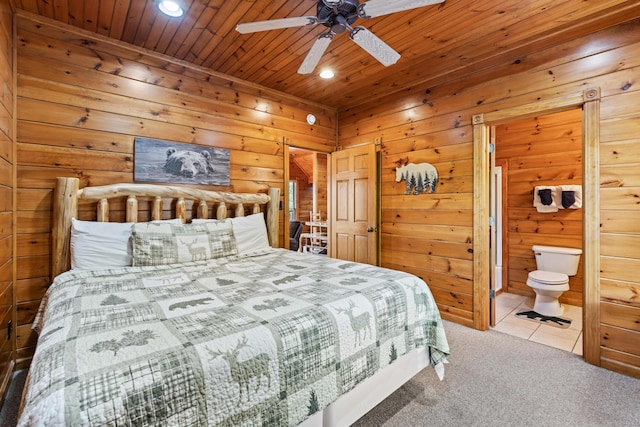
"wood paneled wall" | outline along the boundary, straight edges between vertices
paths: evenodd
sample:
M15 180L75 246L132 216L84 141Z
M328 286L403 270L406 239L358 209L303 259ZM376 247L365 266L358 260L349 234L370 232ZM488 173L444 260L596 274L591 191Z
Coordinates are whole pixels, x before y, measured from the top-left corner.
M601 121L600 167L599 173L600 185L600 308L601 366L640 378L640 157L640 93L636 84L640 79L640 44L636 43L634 55L628 55L630 70L621 70L615 73L608 86L610 97L602 100ZM636 36L640 31L636 28Z
M12 3L4 1L0 3L0 403L10 381L14 365L15 321L14 298L14 214L14 155L15 151L14 140L14 82L13 37L13 18ZM11 322L11 338L8 332L9 322Z
M600 277L597 284L601 299L599 309L601 344L596 350L602 366L640 377L640 227L640 160L640 84L640 20L635 20L546 50L539 51L479 70L469 70L467 74L443 84L431 87L427 82L422 86L339 113L339 142L343 147L371 143L378 139L382 142L381 172L382 178L381 211L382 265L421 275L430 285L444 318L468 325L474 324L472 263L474 250L473 233L474 198L473 175L472 117L477 114L516 108L533 111L536 105L549 99L580 95L586 87L600 87L600 167L597 171L600 181ZM395 168L408 162L430 162L440 171L437 192L418 195L404 195L404 183L395 183Z
M17 303L18 331L17 344L19 366L26 366L33 352L37 336L31 330L31 324L41 298L50 282L49 271L50 255L49 251L51 196L56 175L81 177L81 185L94 185L133 180L134 137L139 136L229 149L231 158L230 187L214 188L242 192L265 192L270 185L284 190L284 169L283 146L285 139L296 139L303 148L330 151L336 145L335 110L191 66L178 61L64 26L18 11L17 18L17 229L18 251ZM313 113L319 120L311 127L306 122L307 113ZM94 215L89 210L83 215Z
M503 219L503 257L507 258L508 269L503 273L504 289L508 292L524 295L535 296L534 292L526 283L528 273L537 269L532 245L543 245L582 248L582 209L562 209L554 213L540 213L533 206L533 191L535 186L582 185L582 113L579 109L563 112L511 122L495 127L495 162L503 164L503 172L507 177L506 191L502 190L503 202L506 206L506 215ZM582 257L578 273L570 278L570 290L563 293L560 301L582 307L583 282Z

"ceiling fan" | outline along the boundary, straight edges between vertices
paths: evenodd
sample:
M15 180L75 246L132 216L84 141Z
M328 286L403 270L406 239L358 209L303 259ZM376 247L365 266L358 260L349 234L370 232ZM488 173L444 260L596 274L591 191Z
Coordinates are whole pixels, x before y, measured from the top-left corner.
M371 18L443 2L445 0L370 0L362 3L358 0L317 0L317 16L309 16L286 18L237 24L236 30L243 34L269 30L321 24L329 28L328 32L321 34L316 40L297 71L301 74L309 74L314 70L335 35L348 30L350 39L366 51L385 66L395 64L401 55L363 26L351 26L359 18Z

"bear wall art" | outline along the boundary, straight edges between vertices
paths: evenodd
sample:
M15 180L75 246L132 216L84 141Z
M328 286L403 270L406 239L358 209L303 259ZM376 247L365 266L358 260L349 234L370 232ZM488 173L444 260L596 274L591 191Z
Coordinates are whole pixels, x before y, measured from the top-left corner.
M185 144L141 137L136 137L134 141L134 181L159 182L189 184L198 184L228 186L230 181L230 152L226 149L207 147L191 144Z
M396 182L400 182L403 178L406 182L406 188L405 195L412 194L416 195L427 191L431 193L435 192L438 181L438 173L435 167L429 163L423 163L417 164L409 163L409 164L396 168Z

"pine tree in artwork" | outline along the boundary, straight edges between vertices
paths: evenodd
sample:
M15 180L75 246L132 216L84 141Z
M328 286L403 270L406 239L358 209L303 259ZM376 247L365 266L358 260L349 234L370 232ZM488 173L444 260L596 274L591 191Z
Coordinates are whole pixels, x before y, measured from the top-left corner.
M314 390L311 390L308 409L308 415L311 415L319 411L319 405L316 394Z
M420 173L418 174L417 183L415 188L415 192L416 194L420 192L420 191L424 191L424 185L422 175L424 175Z
M429 189L429 192L433 192L434 187L435 189L436 181L436 176L429 175L425 170L425 176L426 180L425 185L425 193L427 188Z
M397 350L394 343L393 342L390 351L389 359L389 364L390 364L397 359Z
M410 184L408 187L409 190L413 187L415 191L417 184L417 182L414 174L412 174L409 180Z

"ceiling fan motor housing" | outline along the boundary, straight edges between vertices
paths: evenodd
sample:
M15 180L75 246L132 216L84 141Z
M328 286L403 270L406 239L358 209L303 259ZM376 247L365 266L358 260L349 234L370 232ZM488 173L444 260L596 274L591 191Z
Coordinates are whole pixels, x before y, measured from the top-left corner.
M332 32L337 33L341 33L353 23L358 17L357 11L359 4L359 0L342 0L338 1L318 0L317 7L317 15L318 21L327 27L331 28Z

